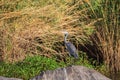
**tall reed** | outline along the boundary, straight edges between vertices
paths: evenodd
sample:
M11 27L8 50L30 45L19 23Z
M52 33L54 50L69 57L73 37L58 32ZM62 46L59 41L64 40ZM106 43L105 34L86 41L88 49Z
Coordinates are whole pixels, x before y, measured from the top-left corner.
M95 53L98 54L103 57L103 59L109 70L115 72L120 71L120 15L119 17L120 13L120 5L119 7L120 1L118 0L101 0L101 4L100 5L96 11L97 15L97 17L101 17L103 20L96 23L95 25L97 26L96 28L96 32L90 37L92 42L93 42L94 47L100 52Z

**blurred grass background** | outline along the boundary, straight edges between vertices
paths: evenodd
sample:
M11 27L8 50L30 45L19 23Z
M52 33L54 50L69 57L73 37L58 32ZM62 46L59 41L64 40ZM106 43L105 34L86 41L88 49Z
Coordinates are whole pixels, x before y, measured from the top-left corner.
M102 72L109 71L111 71L116 72L120 70L120 28L119 15L120 11L119 7L120 1L118 0L95 0L97 1L91 0L0 0L0 60L1 64L0 69L1 73L0 75L11 77L19 77L24 79L28 79L35 75L36 75L43 70L53 69L66 66L72 63L68 54L64 46L63 35L61 31L65 30L69 32L69 35L68 40L72 42L76 47L80 56L80 59L74 64L79 65L84 65L89 67L94 68ZM29 64L33 67L28 67L27 63L28 64ZM41 59L45 60L42 63ZM53 65L49 64L51 63L55 63ZM11 68L6 68L9 67ZM37 69L34 68L36 67Z

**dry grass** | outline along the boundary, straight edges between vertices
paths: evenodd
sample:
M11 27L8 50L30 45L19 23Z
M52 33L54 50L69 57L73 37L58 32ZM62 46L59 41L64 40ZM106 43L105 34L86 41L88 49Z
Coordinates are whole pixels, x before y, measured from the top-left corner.
M49 57L53 57L51 56L57 55L60 57L64 58L66 55L67 54L65 50L64 51L63 39L63 35L61 32L62 30L66 30L70 33L70 37L75 36L76 40L77 39L81 36L84 36L83 32L86 32L80 27L83 27L84 26L79 24L85 24L82 22L80 23L79 18L89 18L86 16L84 17L82 16L85 11L86 13L86 9L85 9L78 11L77 10L73 11L76 8L81 5L83 5L83 1L79 1L75 4L73 4L71 3L73 2L67 2L63 4L59 1L55 1L58 3L55 3L49 4L43 7L32 7L27 6L26 8L20 10L16 10L16 2L12 1L15 3L10 2L12 3L5 2L2 4L0 5L3 5L2 11L3 11L0 15L1 16L0 20L1 24L0 24L3 34L1 34L1 39L2 40L1 49L3 53L1 59L3 60L12 62L22 60L28 55L34 55L38 54L39 55L43 55ZM14 11L11 12L11 10L4 7L8 3L11 9L12 7ZM58 4L59 2L59 6L57 6ZM70 4L71 4L73 5L67 5ZM3 36L4 34L4 37L2 37ZM14 8L13 6L14 4Z
M120 32L119 17L119 9L120 11L119 7L118 9L119 1L115 1L111 0L109 1L107 0L102 2L105 4L102 6L101 7L99 10L101 13L102 11L101 15L103 18L103 20L99 22L96 23L98 23L97 26L95 34L94 34L90 37L90 41L92 41L92 44L94 48L94 50L96 50L93 54L101 60L102 59L103 59L107 67L107 69L109 69L111 71L116 72L120 70ZM95 53L96 51L96 55Z
M69 40L73 42L77 48L77 49L81 50L80 45L84 46L89 52L88 54L92 55L98 58L99 60L103 59L110 69L116 71L120 70L120 39L119 37L120 33L118 15L119 8L117 8L117 12L113 4L112 8L109 4L109 1L105 0L105 5L101 5L102 1L100 0L96 0L95 2L92 0L79 0L74 2L74 0L69 0L60 1L62 0L57 0L53 2L53 0L40 1L24 0L11 1L7 0L3 1L3 0L0 3L1 10L0 15L0 53L1 51L0 58L1 60L13 62L17 61L22 60L28 55L41 55L45 56L50 57L56 56L60 58L64 58L68 54L67 53L63 44L63 35L60 31L66 30L70 33ZM86 46L86 41L88 41L89 36L90 38L90 43L92 40L92 47L90 47ZM95 29L94 25L99 27L96 27L96 32L91 36L90 36ZM109 17L109 11L113 11L113 12ZM116 4L114 0L113 3L115 3ZM112 10L110 10L110 7ZM91 4L94 3L96 4Z

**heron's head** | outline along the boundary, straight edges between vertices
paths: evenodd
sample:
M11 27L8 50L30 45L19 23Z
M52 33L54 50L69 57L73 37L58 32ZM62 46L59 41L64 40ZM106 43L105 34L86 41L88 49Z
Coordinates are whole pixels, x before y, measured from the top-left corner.
M62 31L62 34L63 32L66 37L68 34L68 32L66 31Z

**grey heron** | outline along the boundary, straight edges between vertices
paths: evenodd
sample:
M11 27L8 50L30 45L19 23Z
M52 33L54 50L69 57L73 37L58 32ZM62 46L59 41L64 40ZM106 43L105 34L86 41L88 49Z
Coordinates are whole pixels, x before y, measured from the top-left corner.
M72 43L67 41L68 33L67 31L63 31L62 33L64 33L64 41L66 48L68 51L70 55L71 57L72 55L75 59L79 59L77 58L79 57L77 51L75 47Z

